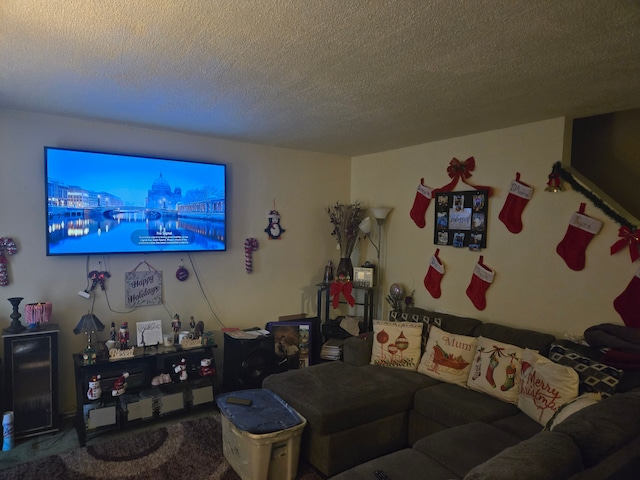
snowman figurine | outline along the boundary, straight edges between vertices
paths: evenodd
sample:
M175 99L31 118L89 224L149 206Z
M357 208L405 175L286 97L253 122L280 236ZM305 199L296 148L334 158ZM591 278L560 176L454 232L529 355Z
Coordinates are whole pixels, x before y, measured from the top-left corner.
M89 381L89 387L87 393L87 398L92 401L100 399L102 393L100 381L101 377L100 375L93 375Z
M185 381L188 377L186 361L183 357L178 364L174 365L174 372L178 377L180 381Z

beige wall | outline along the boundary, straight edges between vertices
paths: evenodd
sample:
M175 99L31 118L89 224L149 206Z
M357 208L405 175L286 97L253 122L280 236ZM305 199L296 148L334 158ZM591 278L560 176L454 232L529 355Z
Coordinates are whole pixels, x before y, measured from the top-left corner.
M609 247L617 240L618 226L582 196L574 191L552 194L544 191L551 165L562 158L564 123L563 118L457 138L352 159L351 197L368 205L394 207L384 227L386 238L386 274L382 292L387 293L390 283L399 282L408 290L414 289L417 306L515 326L541 330L560 336L566 331L580 335L588 326L606 322L623 323L611 304L628 284L638 267L631 264L627 250L611 257ZM495 281L486 294L487 306L482 312L475 309L465 292L480 254L464 249L441 247L440 257L445 264L446 272L441 284L442 297L433 299L422 283L435 247L433 240L434 204L430 205L426 215L427 225L420 230L409 217L419 179L424 176L426 185L435 188L449 183L446 168L453 157L463 160L470 156L475 156L476 168L469 182L494 187L494 195L489 202L488 245L482 252L486 264L496 271ZM555 250L567 230L569 218L584 200L587 204L586 213L605 222L602 230L591 242L587 250L586 268L579 272L570 270ZM523 213L523 232L511 234L497 217L507 197L509 185L518 170L522 174L521 179L535 188L533 196ZM362 243L357 262L375 258L375 250ZM471 190L460 182L456 190Z
M219 140L206 137L43 115L0 110L0 139L3 177L0 181L0 236L13 236L21 249L10 261L11 284L1 289L0 322L4 328L10 323L10 303L1 299L21 295L24 303L46 300L54 302L55 320L61 325L60 346L61 411L68 413L75 409L71 353L81 351L84 340L70 331L92 304L76 294L86 286L86 257L45 257L44 239L43 145L221 162L229 164L229 248L226 253L194 254L193 258L212 309L225 325L243 327L261 326L281 315L302 312L315 314L315 285L321 278L326 259L338 260L325 209L337 200L360 200L364 205L394 207L385 225L383 293L393 281L415 290L416 304L422 307L563 335L563 331L580 334L590 325L606 322L622 323L611 302L624 289L636 271L626 252L609 256L609 247L617 238L617 226L587 201L587 213L605 222L602 230L589 245L585 271L571 272L554 250L566 231L569 218L585 198L572 191L554 195L543 191L552 164L562 158L564 121L557 119L350 159ZM442 282L442 298L433 300L422 284L433 251L433 205L427 210L427 227L419 230L408 216L420 176L433 188L449 183L445 168L453 156L462 160L475 155L477 166L470 182L494 187L495 193L489 203L488 246L483 252L485 263L496 271L496 280L487 293L487 309L478 312L465 294L478 254L450 247L440 248L447 272ZM123 275L145 259L164 273L164 306L140 308L126 315L109 311L104 293L97 292L94 312L104 323L160 319L168 331L172 312L204 321L208 329L220 329L199 288L194 273L182 284L173 275L183 259L191 271L186 255L160 254L144 256L118 255L90 258L89 269L96 269L100 260L112 274L107 293L113 310L124 312ZM536 189L523 215L524 229L519 235L510 234L497 218L516 170ZM264 231L274 198L286 231L281 240L268 240ZM260 239L260 248L254 255L255 273L245 274L243 240L251 235ZM375 257L375 250L363 241L354 253L354 265Z
M19 252L9 259L11 283L0 289L0 324L4 329L10 324L11 307L6 298L17 296L24 297L21 313L26 302L52 301L55 321L61 325L60 354L61 410L67 413L75 409L71 353L82 351L84 339L71 331L92 302L81 297L76 293L86 287L86 257L45 257L44 228L43 146L54 146L228 163L228 252L192 254L208 299L218 317L228 326L246 327L261 326L283 315L304 312L315 315L315 284L321 280L325 262L336 253L325 208L337 200L348 201L350 184L350 158L224 141L198 136L36 114L0 110L0 135L2 175L0 182L0 236L11 236L19 247ZM172 314L177 311L185 321L191 315L205 323L207 329L220 329L201 292L187 256L181 254L91 256L88 269L105 269L111 273L106 292L113 311L124 312L124 275L144 259L164 274L164 306L142 307L128 314L113 313L108 309L105 292L97 291L94 312L104 324L160 319L168 333ZM280 240L269 240L264 231L274 199L286 231ZM254 255L254 274L245 273L243 244L246 237L259 238L259 249ZM174 275L182 260L192 274L186 282L179 282Z

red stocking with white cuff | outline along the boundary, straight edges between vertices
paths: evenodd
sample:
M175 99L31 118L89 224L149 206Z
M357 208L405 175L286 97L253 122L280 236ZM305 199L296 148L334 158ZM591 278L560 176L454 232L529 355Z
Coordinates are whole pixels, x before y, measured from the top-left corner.
M441 295L441 288L440 286L442 278L445 272L444 266L438 256L439 252L438 248L435 253L431 258L429 268L424 280L424 284L426 288L432 296L434 298L439 298Z
M478 310L484 310L486 307L486 292L489 287L494 281L495 273L492 269L483 264L483 256L480 256L479 260L475 265L473 274L469 285L466 290L467 295Z
M419 228L423 228L426 224L425 215L433 195L433 190L424 184L424 178L421 178L420 184L418 186L413 205L410 212L410 216Z
M533 188L526 184L520 181L520 173L516 172L516 179L511 182L508 196L502 209L499 214L499 218L506 226L509 231L515 234L519 233L523 227L521 216L524 209L531 197L533 192Z
M585 268L585 259L586 249L591 240L601 229L603 223L584 214L586 204L581 202L579 212L574 212L570 220L566 234L555 250L562 257L569 268L575 271L579 271Z
M625 325L628 327L640 328L640 270L638 270L624 291L614 300L613 304L615 309L620 315Z

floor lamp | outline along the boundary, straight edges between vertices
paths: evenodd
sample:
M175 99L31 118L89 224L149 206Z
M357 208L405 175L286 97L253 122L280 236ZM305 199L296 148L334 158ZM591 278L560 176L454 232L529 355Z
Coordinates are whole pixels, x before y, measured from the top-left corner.
M382 235L382 227L385 222L388 215L392 208L382 207L376 207L374 208L370 208L371 213L375 219L378 226L378 246L373 242L370 235L371 229L371 221L370 217L365 218L360 225L360 228L364 233L376 250L377 256L376 284L378 285L381 290L382 286L380 281L381 263ZM379 293L379 305L380 307L379 312L382 316L382 295Z

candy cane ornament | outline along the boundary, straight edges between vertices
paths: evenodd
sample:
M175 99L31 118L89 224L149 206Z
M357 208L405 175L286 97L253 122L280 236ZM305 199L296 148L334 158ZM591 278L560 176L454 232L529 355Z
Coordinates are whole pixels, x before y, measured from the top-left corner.
M253 272L252 253L258 249L258 240L255 238L247 238L244 243L245 253L245 264L246 272L249 274Z
M0 237L0 286L7 286L9 282L7 265L8 261L5 255L9 255L11 256L17 253L17 247L11 238L5 237Z

